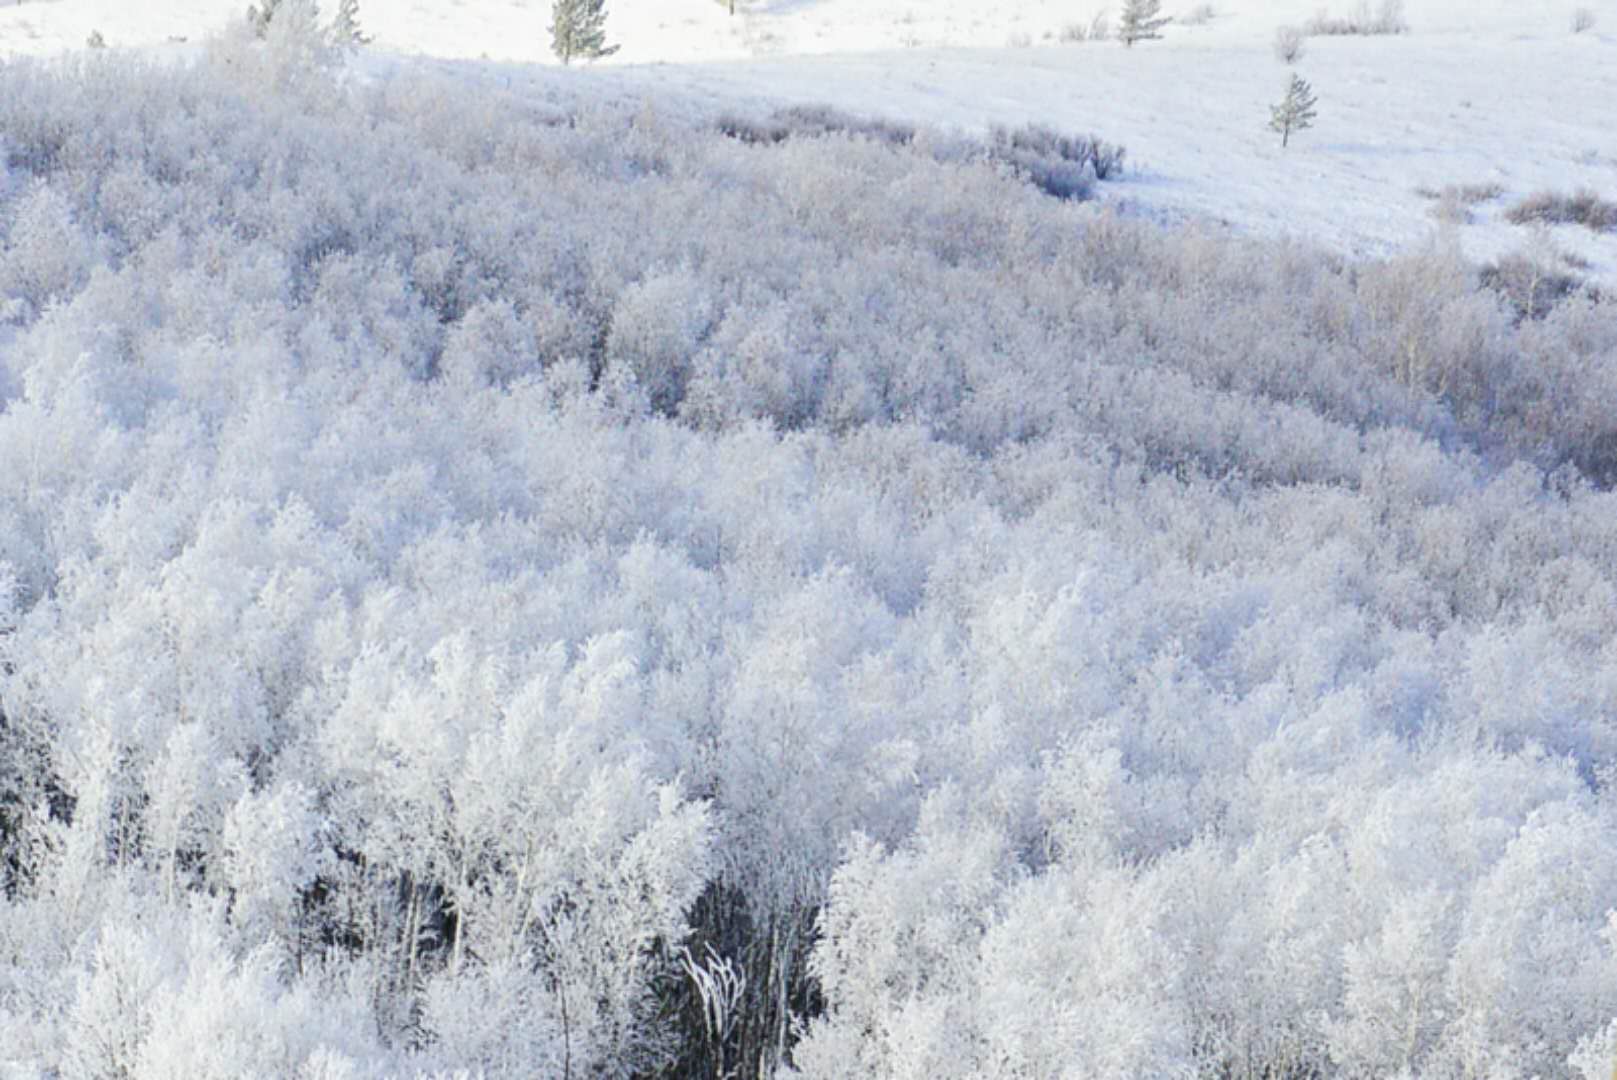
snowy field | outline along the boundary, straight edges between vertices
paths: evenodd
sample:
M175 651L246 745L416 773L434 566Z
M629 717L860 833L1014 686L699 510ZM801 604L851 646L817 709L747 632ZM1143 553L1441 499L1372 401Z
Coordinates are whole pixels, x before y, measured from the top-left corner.
M1356 0L1217 0L1209 5L1164 5L1168 13L1210 6L1211 13L1168 28L1165 39L1126 50L1114 42L1062 43L1063 31L1105 10L1098 0L751 0L733 18L714 0L618 0L608 5L610 37L622 50L593 71L568 73L564 85L642 97L658 105L737 108L754 101L824 102L863 112L969 131L1029 121L1099 135L1128 148L1129 182L1106 195L1170 222L1192 216L1234 228L1304 238L1349 255L1384 256L1423 242L1439 229L1431 194L1452 185L1496 187L1498 194L1469 207L1455 230L1466 253L1480 262L1525 249L1560 253L1591 281L1617 280L1617 237L1566 224L1543 231L1504 220L1511 204L1539 190L1617 192L1617 0L1407 0L1408 35L1311 37L1296 70L1311 82L1320 100L1318 123L1284 152L1265 124L1288 74L1271 50L1277 27L1302 24L1319 11L1345 17ZM360 67L373 72L413 55L499 63L465 70L467 78L557 89L546 31L549 7L538 0L364 0L361 20L376 42ZM47 54L79 48L94 29L111 45L178 51L240 12L239 0L30 0L0 9L0 52ZM1591 13L1593 27L1573 34L1574 13Z

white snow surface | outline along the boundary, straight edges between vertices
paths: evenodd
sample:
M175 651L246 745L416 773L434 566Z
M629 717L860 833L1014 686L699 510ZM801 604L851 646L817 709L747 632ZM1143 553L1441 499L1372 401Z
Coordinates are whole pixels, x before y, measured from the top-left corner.
M1181 16L1159 39L1125 49L1115 41L1063 42L1062 31L1104 10L1103 0L739 0L733 17L722 0L609 0L608 32L621 50L607 61L562 71L549 53L547 0L361 0L361 24L374 40L356 65L360 77L379 77L422 56L453 62L456 73L515 91L639 98L664 111L766 111L772 104L824 102L857 112L972 132L1029 122L1100 137L1128 148L1124 182L1102 186L1102 197L1163 220L1196 219L1240 230L1293 236L1353 256L1389 256L1450 230L1478 261L1525 249L1559 256L1597 283L1617 282L1617 233L1510 224L1504 212L1529 193L1586 189L1617 200L1617 0L1405 0L1406 35L1311 37L1294 69L1275 59L1272 44L1278 26L1303 24L1316 12L1347 16L1360 0L1213 0L1210 19L1184 19L1203 3L1164 4L1164 12ZM0 0L0 54L50 55L81 48L93 29L111 46L185 55L200 39L244 13L246 0ZM1284 151L1266 123L1293 70L1310 81L1318 97L1318 120ZM1502 193L1473 207L1466 224L1441 226L1428 193L1453 185L1492 185ZM1592 28L1573 33L1578 8L1594 17Z

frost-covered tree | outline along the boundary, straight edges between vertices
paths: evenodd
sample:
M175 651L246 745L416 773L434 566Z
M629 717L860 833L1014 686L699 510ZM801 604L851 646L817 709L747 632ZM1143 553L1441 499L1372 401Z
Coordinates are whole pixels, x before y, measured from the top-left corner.
M1308 82L1294 74L1290 77L1285 96L1279 104L1271 106L1271 117L1268 127L1281 135L1283 149L1289 144L1289 139L1294 132L1310 128L1316 116L1315 107L1317 101Z
M1161 35L1160 30L1172 20L1171 16L1160 15L1161 0L1125 0L1119 18L1118 39L1127 47L1131 47L1136 41L1159 39Z
M7 207L10 220L6 235L0 242L0 294L8 294L37 311L54 299L65 298L82 285L95 261L95 245L76 220L74 209L56 187L41 183L24 189L24 193L12 199Z
M275 0L261 8L250 8L243 32L228 33L209 39L206 49L238 71L244 81L317 95L330 92L330 74L341 60L345 43L338 40L329 26L322 23L320 6L313 0Z
M550 30L553 52L565 65L576 59L592 60L610 55L620 47L605 45L605 0L553 0Z
M1610 297L1572 296L1521 320L1447 247L1348 264L1302 245L1181 232L1111 214L1072 215L1003 165L915 139L791 137L764 154L683 120L608 105L573 119L402 70L383 88L320 78L303 0L284 0L262 41L242 24L183 70L130 63L0 65L0 1072L85 1077L680 1075L1527 1076L1608 1080L1617 1001L1616 832L1617 569L1617 324Z

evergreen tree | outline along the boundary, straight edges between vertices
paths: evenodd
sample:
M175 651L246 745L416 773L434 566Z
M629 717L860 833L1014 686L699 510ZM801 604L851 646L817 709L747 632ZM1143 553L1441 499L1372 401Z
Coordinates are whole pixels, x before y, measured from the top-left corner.
M356 46L368 44L372 39L361 30L358 20L359 0L340 0L337 14L332 27L332 36L334 43L340 47Z
M248 22L258 37L266 37L277 18L298 20L307 28L313 26L319 15L319 7L316 0L260 0L259 4L249 5L246 15ZM351 7L357 12L357 0L344 0L344 7ZM343 16L339 13L339 24Z
M1290 133L1311 127L1316 114L1314 108L1317 102L1307 81L1294 74L1290 78L1286 96L1281 103L1271 107L1270 129L1282 134L1283 149L1289 144Z
M1119 30L1119 38L1126 47L1132 47L1135 41L1161 38L1160 29L1171 21L1171 16L1160 16L1161 0L1126 0L1122 11Z
M574 58L595 59L617 52L618 46L605 46L604 22L606 17L605 0L553 0L553 12L551 28L552 49L565 66Z
M247 11L247 20L259 37L265 35L279 5L279 0L262 0L262 5L250 5Z

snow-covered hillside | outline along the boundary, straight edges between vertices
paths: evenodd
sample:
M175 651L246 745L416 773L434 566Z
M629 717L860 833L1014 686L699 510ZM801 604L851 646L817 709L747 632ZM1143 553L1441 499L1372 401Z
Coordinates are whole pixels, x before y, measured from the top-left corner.
M1287 73L1270 48L1279 25L1301 25L1321 10L1345 17L1360 0L1220 0L1164 6L1184 19L1160 41L1125 50L1114 42L1062 43L1063 31L1108 9L1100 0L743 0L733 18L717 0L616 0L608 6L610 37L622 50L596 70L566 72L564 82L661 103L734 107L755 101L817 102L970 131L1031 120L1100 134L1128 147L1132 182L1107 196L1169 221L1194 216L1241 230L1301 237L1349 255L1386 255L1420 243L1442 227L1433 194L1455 185L1498 192L1458 213L1465 223L1451 225L1468 255L1481 262L1530 247L1566 259L1581 277L1617 282L1617 231L1600 235L1574 224L1538 229L1507 222L1505 210L1530 193L1588 188L1617 199L1617 1L1407 0L1405 36L1311 38L1297 67L1320 99L1318 124L1284 152L1267 128L1268 106L1281 98ZM462 72L507 86L556 83L546 30L550 6L540 0L364 0L360 14L376 42L361 66L373 71L410 55L497 62ZM29 0L0 8L0 52L50 53L81 47L93 29L112 45L179 50L241 12L242 0ZM1590 30L1573 33L1573 14L1582 8L1594 18Z
M1151 44L1039 44L1056 11L761 1L733 19L705 0L662 28L623 0L613 62L568 70L543 62L539 12L365 1L375 44L351 58L299 3L254 29L232 10L37 0L0 9L12 39L45 54L95 27L112 47L0 62L0 1079L762 1078L1610 1080L1617 1026L1617 292L1567 285L1562 269L1610 278L1610 236L1570 227L1529 237L1499 215L1531 190L1610 189L1600 106L1611 19L1575 36L1549 16L1411 6L1408 36L1309 40L1321 121L1283 154L1261 125L1284 70L1267 47L1281 10L1234 4ZM1435 242L1415 185L1486 194ZM1531 242L1529 257L1481 271L1459 252ZM966 129L870 123L830 107L771 112L790 99ZM1127 145L1126 175L1101 178L1113 151L1068 131Z

